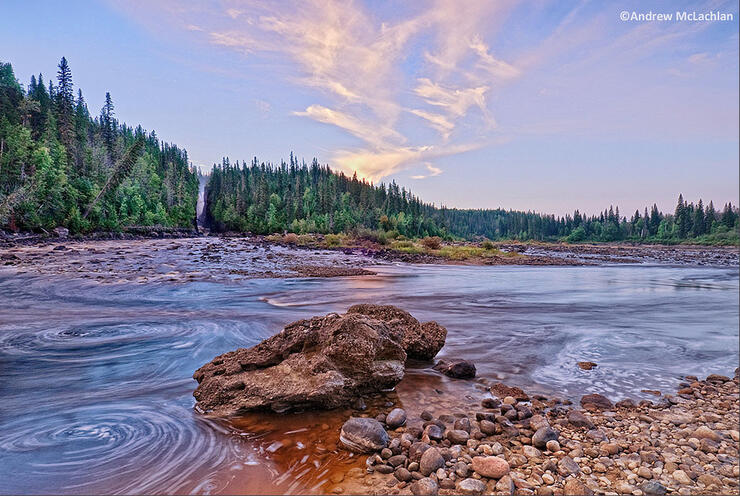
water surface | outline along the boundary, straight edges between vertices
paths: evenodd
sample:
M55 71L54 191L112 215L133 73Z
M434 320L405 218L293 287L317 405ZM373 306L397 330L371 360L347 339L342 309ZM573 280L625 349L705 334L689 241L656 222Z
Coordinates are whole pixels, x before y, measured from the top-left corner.
M0 274L0 397L0 476L2 493L197 493L326 491L340 467L357 465L358 461L336 447L338 423L352 414L351 410L282 416L252 416L230 424L204 418L193 411L194 370L218 354L255 343L281 329L288 322L333 311L341 312L358 301L399 305L421 320L437 320L450 330L441 356L468 358L476 363L480 376L575 400L585 392L600 392L615 400L628 396L640 398L640 389L674 390L681 375L731 374L738 363L738 269L624 265L594 267L530 267L382 266L377 276L328 279L264 279L239 281L102 285L66 277ZM389 399L412 410L458 400L460 390L474 390L475 384L441 377L418 364ZM585 359L599 364L593 371L581 371L575 364Z

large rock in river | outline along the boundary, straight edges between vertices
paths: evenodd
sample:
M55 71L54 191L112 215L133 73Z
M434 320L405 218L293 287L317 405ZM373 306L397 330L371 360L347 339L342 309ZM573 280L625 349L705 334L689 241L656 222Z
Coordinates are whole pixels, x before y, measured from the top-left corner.
M358 396L393 388L403 378L406 355L403 344L415 332L421 332L421 324L407 313L393 307L381 307L388 309L385 313L364 313L356 311L342 315L334 314L299 321L288 325L279 333L248 349L242 348L219 356L196 371L193 376L200 383L194 393L199 410L219 415L226 416L257 410L283 411L304 408L333 408L348 404ZM405 320L382 318L389 315L407 316Z
M445 344L447 331L444 327L433 321L421 323L407 312L392 305L359 304L349 308L347 313L365 315L384 322L402 337L402 345L407 354L408 358L423 360L432 360Z

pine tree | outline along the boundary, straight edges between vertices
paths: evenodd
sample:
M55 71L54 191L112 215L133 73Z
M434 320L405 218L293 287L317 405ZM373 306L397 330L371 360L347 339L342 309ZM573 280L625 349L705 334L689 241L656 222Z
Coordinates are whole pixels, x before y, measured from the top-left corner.
M113 159L115 139L116 127L114 119L114 107L110 93L106 92L104 105L101 110L101 124L103 140L106 146L108 152L109 158Z
M68 154L72 154L74 141L74 97L71 71L65 57L62 57L58 67L57 79L58 83L55 103L57 114L57 124L60 136L60 140L67 150Z

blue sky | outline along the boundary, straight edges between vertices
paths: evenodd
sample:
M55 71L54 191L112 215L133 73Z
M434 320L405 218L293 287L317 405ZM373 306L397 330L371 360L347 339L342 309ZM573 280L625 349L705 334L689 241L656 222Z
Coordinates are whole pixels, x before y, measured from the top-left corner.
M452 1L271 1L217 0L197 2L126 0L107 2L4 0L0 6L0 60L10 61L23 84L34 74L54 75L59 58L65 55L93 113L99 111L105 92L111 91L119 120L156 130L160 138L186 147L194 164L207 167L223 157L277 161L291 152L376 180L395 180L429 201L450 206L532 210L560 214L578 209L591 213L615 204L626 214L653 202L671 211L679 191L690 201L738 202L738 11L736 2L670 2ZM622 22L618 15L622 12L720 12L734 15L734 21Z

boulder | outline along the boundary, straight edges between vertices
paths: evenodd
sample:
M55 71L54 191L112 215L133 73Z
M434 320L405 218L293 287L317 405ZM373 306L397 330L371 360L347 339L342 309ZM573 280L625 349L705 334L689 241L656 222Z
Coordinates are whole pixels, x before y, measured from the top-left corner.
M567 415L567 419L569 423L575 427L580 427L589 429L593 429L594 425L592 421L585 415L583 413L576 410L570 410Z
M467 478L460 481L458 486L459 492L464 495L469 495L476 496L484 494L486 490L486 484L479 480L471 478Z
M595 493L583 483L575 478L569 478L566 482L563 488L563 493L567 495L578 496L591 496Z
M389 441L389 437L387 433L380 423L374 419L353 417L344 423L340 432L340 440L343 446L351 451L359 453L367 453L377 451L386 447Z
M271 410L280 412L292 409L315 408L326 409L347 405L362 395L391 389L403 378L406 355L401 344L401 326L390 326L383 321L357 313L341 315L335 314L298 321L288 325L279 333L250 348L242 348L219 356L197 370L192 377L200 383L193 394L197 401L196 409L217 415L228 416L255 410Z
M476 374L476 368L474 364L467 360L459 360L457 359L448 361L444 360L440 360L433 368L438 371L452 378L469 379L474 378Z
M421 323L407 312L391 305L359 304L349 308L347 313L364 315L383 322L397 334L401 336L401 343L406 353L408 358L423 360L432 360L444 345L447 333L445 328L433 321Z

